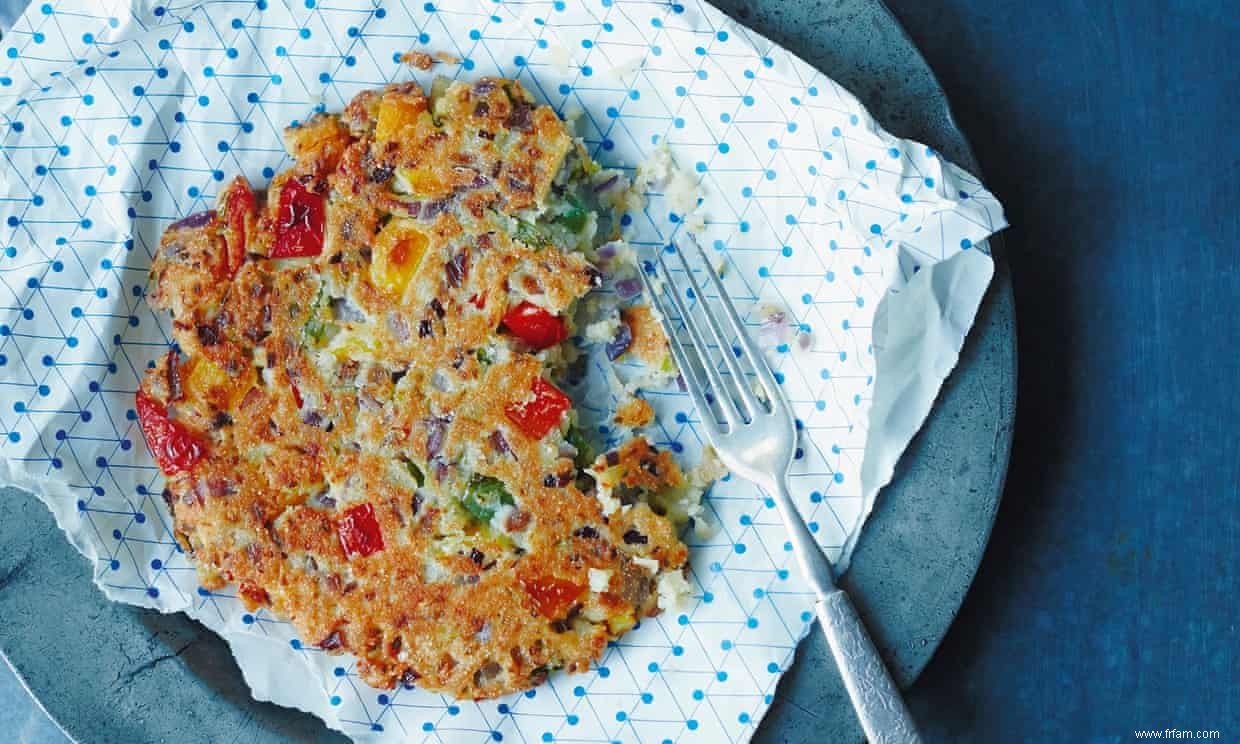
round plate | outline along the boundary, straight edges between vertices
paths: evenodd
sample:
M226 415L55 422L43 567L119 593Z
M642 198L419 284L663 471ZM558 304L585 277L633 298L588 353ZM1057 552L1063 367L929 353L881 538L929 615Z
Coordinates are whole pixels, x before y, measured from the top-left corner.
M0 523L0 648L50 715L76 740L146 742L190 738L207 741L262 742L344 741L312 716L254 701L223 640L181 615L162 615L107 601L91 582L89 568L56 527L48 510L28 494L8 489L3 496L7 511ZM898 681L907 687L920 673L950 625L980 561L999 502L1011 438L1015 389L1015 342L1011 286L999 241L990 241L998 270L959 361L923 431L914 439L864 531L843 585L848 589ZM796 53L857 94L889 131L933 145L949 159L978 173L968 145L954 125L942 89L898 23L878 0L841 0L828 12L795 0L768 0L755 10L742 0L720 0L721 9ZM821 636L815 629L799 649L797 661L780 683L775 702L758 731L755 741L821 741L825 731L836 741L860 741L861 733Z

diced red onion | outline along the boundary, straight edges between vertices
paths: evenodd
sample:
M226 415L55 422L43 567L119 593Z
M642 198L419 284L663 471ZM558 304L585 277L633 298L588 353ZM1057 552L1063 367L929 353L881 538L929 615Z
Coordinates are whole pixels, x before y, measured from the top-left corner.
M449 465L441 458L435 458L430 462L431 473L437 482L442 482L449 472Z
M468 255L464 250L454 255L452 259L445 264L445 270L449 284L454 287L460 287L463 283L468 274Z
M440 417L432 417L425 420L425 424L427 431L427 454L428 458L433 458L441 451L445 436L447 425L450 420Z
M447 210L449 204L448 200L436 200L423 203L421 218L425 220L431 220Z
M310 504L324 509L335 509L337 502L333 497L329 496L327 490L316 494L309 499Z
M594 186L593 189L594 193L601 193L610 189L616 185L619 180L619 174L613 174L611 177Z
M600 259L605 262L615 257L617 249L618 241L609 241L598 248L598 255Z
M366 315L355 305L346 298L341 297L331 299L330 306L336 319L345 322L354 323L365 322L367 319Z
M209 223L215 215L214 210L208 210L189 215L174 223L167 229L171 230L201 228Z
M501 430L494 430L488 439L494 450L501 454L511 454L512 451L510 446L503 434Z
M628 324L624 323L620 323L612 340L606 344L605 351L607 356L610 361L614 361L627 351L633 340L632 331Z
M458 173L474 173L473 177L470 182L457 188L464 191L475 190L484 186L490 182L486 176L479 172L471 168L464 166L455 166L454 171Z
M627 277L616 282L615 289L618 296L622 299L629 299L640 295L642 291L642 283L640 279L636 277Z

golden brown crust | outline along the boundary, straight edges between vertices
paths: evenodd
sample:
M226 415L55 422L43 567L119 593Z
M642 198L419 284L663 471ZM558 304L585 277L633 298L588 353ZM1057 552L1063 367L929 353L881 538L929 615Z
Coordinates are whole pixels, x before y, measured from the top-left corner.
M303 639L331 653L354 653L362 679L379 688L411 683L463 698L491 697L539 684L551 669L585 670L612 639L658 609L652 560L660 570L680 571L688 557L673 525L637 498L610 515L574 466L564 435L570 415L539 440L523 432L506 409L529 399L534 379L546 376L546 361L500 325L507 308L528 300L555 314L567 314L598 276L581 254L517 236L518 222L547 201L572 141L551 109L535 106L515 81L485 80L451 86L433 103L412 83L360 94L340 116L320 115L285 136L296 162L257 197L257 217L247 237L248 259L230 276L225 264L224 210L201 226L169 230L152 268L151 305L172 311L181 357L169 356L149 371L141 386L183 427L208 443L206 459L166 480L178 539L195 560L204 586L213 590L234 582L248 608L266 607L291 621ZM276 245L281 195L294 182L327 200L323 251L315 258L269 259ZM681 476L669 456L636 439L619 454L629 494L679 483ZM359 525L376 527L381 548L349 541Z
M667 342L659 321L649 306L642 303L625 308L622 312L621 319L629 328L633 339L628 350L644 363L655 365L661 364L669 354Z

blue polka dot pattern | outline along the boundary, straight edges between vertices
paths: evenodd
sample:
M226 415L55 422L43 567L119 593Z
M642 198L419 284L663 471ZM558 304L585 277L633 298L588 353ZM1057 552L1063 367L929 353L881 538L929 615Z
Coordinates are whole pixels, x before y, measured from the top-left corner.
M7 176L0 183L0 383L0 448L11 481L39 492L81 539L99 585L112 599L190 614L237 643L263 637L265 654L310 679L301 690L265 689L277 701L308 708L344 732L384 741L746 741L751 737L812 616L772 503L735 477L717 483L703 515L714 531L692 535L691 599L610 644L595 671L581 675L552 674L549 686L497 701L453 703L415 689L369 690L356 678L353 661L326 656L265 610L247 614L231 589L205 591L170 533L159 480L137 427L131 396L142 373L169 344L169 318L153 315L144 300L146 269L164 228L179 217L211 207L219 187L237 172L260 184L287 165L280 130L318 110L338 110L358 91L413 77L428 88L431 76L392 62L411 49L448 52L462 61L432 71L453 77L513 76L562 112L579 112L575 125L591 153L605 165L632 165L664 143L705 194L703 244L718 262L733 297L756 328L798 417L801 436L793 488L824 547L836 557L865 513L867 476L862 468L876 381L875 315L888 293L909 288L922 270L958 255L985 256L985 237L1004 225L1000 206L978 182L928 149L878 130L851 96L796 58L695 0L502 3L478 0L444 3L385 0L376 3L268 2L164 5L153 0L114 4L110 18L91 0L32 4L0 45L0 147ZM650 437L693 461L700 453L699 417L675 390L649 392L660 415ZM690 221L658 193L622 223L637 248L648 251L679 240ZM603 411L594 411L601 438L619 438Z

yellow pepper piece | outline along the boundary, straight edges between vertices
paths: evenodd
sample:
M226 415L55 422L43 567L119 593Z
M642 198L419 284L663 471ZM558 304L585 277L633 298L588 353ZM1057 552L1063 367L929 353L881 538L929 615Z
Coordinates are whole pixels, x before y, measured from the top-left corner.
M397 94L384 96L380 103L375 132L375 139L380 142L400 141L404 128L416 125L419 114L424 113L424 106L417 105L418 100L404 95Z
M375 286L401 296L418 268L429 243L429 239L412 220L393 219L384 226L376 238L370 270L371 279Z

